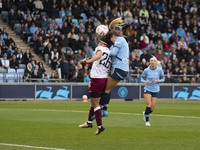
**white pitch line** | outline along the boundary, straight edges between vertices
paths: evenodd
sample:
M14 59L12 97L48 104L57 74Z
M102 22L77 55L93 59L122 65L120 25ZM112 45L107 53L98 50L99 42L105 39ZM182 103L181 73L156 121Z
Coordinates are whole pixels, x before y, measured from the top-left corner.
M81 113L88 113L88 111L71 110L59 110L43 109L13 109L5 108L5 109L3 108L1 109L0 107L0 110L7 110L7 109L12 110L18 110L33 111L37 111L52 112L66 112ZM200 119L200 117L192 116L186 116L170 115L165 115L155 114L151 114L151 116L164 117L179 118L185 118L196 119ZM141 116L142 114L143 113L139 114L141 113L130 113L114 112L109 112L110 114L119 115L128 115Z
M11 144L5 143L0 143L0 145L5 146L18 147L31 148L35 149L39 149L52 150L67 150L65 149L56 148L44 147L33 146L25 145ZM69 150L71 149L66 149Z

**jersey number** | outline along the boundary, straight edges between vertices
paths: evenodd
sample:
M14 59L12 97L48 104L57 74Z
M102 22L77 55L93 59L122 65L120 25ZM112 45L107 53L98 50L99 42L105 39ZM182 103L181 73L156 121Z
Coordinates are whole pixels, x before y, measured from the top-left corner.
M109 68L111 63L112 63L111 55L110 57L107 53L103 52L102 56L104 56L104 57L101 61L100 59L100 64L101 64L107 68Z

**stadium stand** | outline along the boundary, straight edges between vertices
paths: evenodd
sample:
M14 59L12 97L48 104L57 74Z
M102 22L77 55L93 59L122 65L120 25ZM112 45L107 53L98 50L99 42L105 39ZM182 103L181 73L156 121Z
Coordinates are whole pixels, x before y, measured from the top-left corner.
M149 59L151 55L155 55L157 59L161 61L163 70L165 71L166 78L166 82L171 83L199 83L200 65L200 36L199 32L200 28L200 6L198 1L186 0L119 0L107 1L101 0L95 1L83 0L85 1L78 0L72 1L60 0L39 0L31 2L23 0L3 0L3 6L1 10L1 19L5 22L24 40L19 43L26 42L31 48L31 53L34 53L34 58L26 59L25 66L25 74L24 78L34 77L42 79L48 77L45 82L51 81L51 74L57 74L57 78L62 75L62 68L60 68L61 57L63 56L69 61L67 70L69 76L68 81L73 82L83 82L88 76L91 65L85 65L78 62L84 58L91 58L98 43L98 39L95 34L95 27L100 24L108 25L115 17L123 17L126 25L123 29L123 33L128 41L130 50L130 74L124 82L140 82L140 75L145 68L149 65ZM2 27L1 32L1 56L8 51L11 41L7 39L7 34ZM19 49L15 44L10 51L9 57ZM19 68L24 62L25 54L20 61ZM47 72L43 72L50 66L53 71ZM37 61L42 62L44 65L39 66ZM32 67L26 67L29 62ZM22 44L19 48L23 48ZM25 55L30 57L30 54Z

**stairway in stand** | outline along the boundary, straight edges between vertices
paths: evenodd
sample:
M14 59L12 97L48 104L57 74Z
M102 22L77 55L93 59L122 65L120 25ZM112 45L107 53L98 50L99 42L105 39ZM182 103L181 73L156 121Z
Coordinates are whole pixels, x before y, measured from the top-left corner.
M42 57L43 56L38 55L35 53L33 48L31 47L20 38L20 35L16 35L14 31L12 31L10 27L9 27L7 23L3 22L0 18L0 27L1 29L6 28L7 32L14 41L17 44L15 45L19 45L23 53L25 53L28 48L34 56L35 60L39 61L37 62L42 62L44 65L44 67L46 71L45 73L49 74L50 75L53 71L50 66L46 65Z

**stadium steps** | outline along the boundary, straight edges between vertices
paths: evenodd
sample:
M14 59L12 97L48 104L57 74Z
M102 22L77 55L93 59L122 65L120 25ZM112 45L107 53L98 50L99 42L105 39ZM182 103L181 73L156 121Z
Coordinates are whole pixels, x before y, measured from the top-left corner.
M18 45L19 45L23 53L26 52L27 49L29 49L34 56L36 58L34 59L40 62L43 62L45 70L46 70L46 73L50 75L53 71L49 65L46 65L42 57L43 56L40 56L35 53L33 48L31 47L20 38L20 35L15 35L17 34L13 31L11 29L8 25L8 24L4 22L0 19L0 27L1 29L6 28L7 32L15 42L17 46Z

